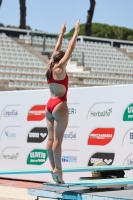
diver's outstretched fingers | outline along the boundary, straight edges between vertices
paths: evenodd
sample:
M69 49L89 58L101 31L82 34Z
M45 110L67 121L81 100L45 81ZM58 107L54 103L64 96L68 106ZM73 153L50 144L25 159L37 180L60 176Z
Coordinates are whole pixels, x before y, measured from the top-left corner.
M66 22L64 22L61 27L60 32L60 33L64 34L66 31Z
M77 19L79 20L75 23L80 24L80 19Z
M80 19L76 22L75 27L75 31L79 32L80 30L80 25L79 27L80 23Z

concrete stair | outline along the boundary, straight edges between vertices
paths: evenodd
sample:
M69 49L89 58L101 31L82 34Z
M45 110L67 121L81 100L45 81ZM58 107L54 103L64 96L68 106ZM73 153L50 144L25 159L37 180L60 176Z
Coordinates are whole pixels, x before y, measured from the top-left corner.
M10 88L9 85L9 81L7 80L0 80L0 91L10 91L14 90L14 88Z
M133 53L125 51L127 50L125 49L124 49L116 47L117 50L121 52L127 56L131 59L133 59Z

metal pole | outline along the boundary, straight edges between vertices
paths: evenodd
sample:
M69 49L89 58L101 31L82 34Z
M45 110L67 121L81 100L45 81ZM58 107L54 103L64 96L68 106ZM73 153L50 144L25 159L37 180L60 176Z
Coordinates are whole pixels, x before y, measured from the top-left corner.
M46 47L45 43L46 41L46 37L44 33L43 40L43 56L45 52L45 47Z
M31 33L31 45L32 47L32 42L33 38L32 31Z
M82 64L84 68L84 52L82 52Z

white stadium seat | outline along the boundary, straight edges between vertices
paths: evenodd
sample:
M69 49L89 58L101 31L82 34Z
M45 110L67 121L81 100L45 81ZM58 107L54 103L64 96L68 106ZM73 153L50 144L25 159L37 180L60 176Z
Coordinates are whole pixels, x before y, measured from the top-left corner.
M90 85L100 85L123 84L129 84L133 82L133 60L125 54L119 51L104 40L103 42L77 41L75 49L70 60L75 62L78 70L78 67L83 65L83 54L84 56L84 65L86 72L78 72L73 73L74 79L78 79L85 84ZM45 71L47 64L31 53L5 34L1 34L0 37L0 79L4 79L9 80L9 87L33 88L48 88L47 84L43 84L46 82ZM40 36L33 36L20 34L18 38L24 40L27 45L31 43L31 39L37 46L43 45L44 38ZM48 48L52 50L56 44L57 38L55 37L46 37L45 44ZM120 48L124 50L128 53L133 53L133 45L125 45L121 44ZM63 48L66 52L69 42L68 39L63 39ZM79 85L73 85L73 87L77 87ZM18 82L13 82L14 79ZM19 82L20 79L23 82Z

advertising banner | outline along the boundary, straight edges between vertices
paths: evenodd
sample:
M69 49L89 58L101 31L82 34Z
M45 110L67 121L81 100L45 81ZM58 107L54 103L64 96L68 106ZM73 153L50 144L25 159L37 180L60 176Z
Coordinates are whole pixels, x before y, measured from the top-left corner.
M126 85L124 86L113 86L73 88L68 90L68 106L69 120L67 128L64 134L62 145L62 165L64 168L71 167L78 167L93 166L95 162L100 160L105 162L108 165L133 165L133 97L132 93L133 89L133 85ZM33 169L39 169L50 168L48 156L46 149L46 143L48 134L46 122L45 111L46 104L49 98L49 90L19 91L7 92L0 92L0 166L0 170ZM52 181L51 174L27 174L25 175L3 175L1 177L40 181ZM80 173L63 173L64 181L78 180L79 177L87 176L91 176L91 172ZM126 176L133 176L133 172L131 171L126 172Z

